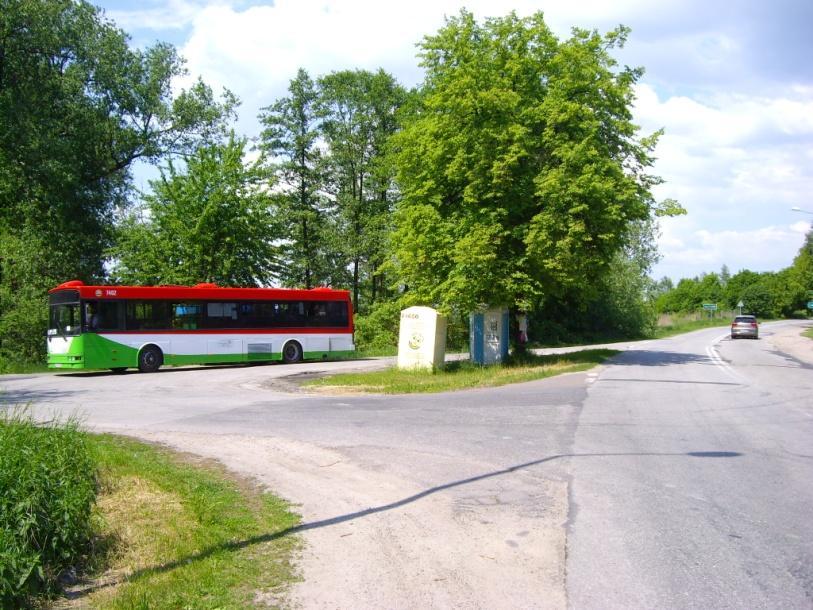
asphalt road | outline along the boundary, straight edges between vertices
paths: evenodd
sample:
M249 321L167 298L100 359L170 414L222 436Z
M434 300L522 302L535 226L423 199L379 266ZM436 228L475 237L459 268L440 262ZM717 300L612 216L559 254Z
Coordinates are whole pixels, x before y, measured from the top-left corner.
M306 526L301 530L309 548L302 560L303 584L295 587L290 602L306 607L779 608L813 608L813 367L777 351L771 335L797 328L799 323L763 324L761 341L729 340L716 328L671 339L620 345L626 352L596 371L500 388L421 396L310 396L282 391L279 377L327 370L387 366L387 361L176 369L149 375L66 374L0 377L0 406L31 402L41 418L78 412L90 429L124 432L220 459L230 468L255 477L298 505Z
M770 340L778 325L764 325L761 341L722 338L714 343L718 330L696 333L624 353L593 382L579 416L572 451L567 583L570 606L577 608L812 608L813 600L813 367L774 350Z

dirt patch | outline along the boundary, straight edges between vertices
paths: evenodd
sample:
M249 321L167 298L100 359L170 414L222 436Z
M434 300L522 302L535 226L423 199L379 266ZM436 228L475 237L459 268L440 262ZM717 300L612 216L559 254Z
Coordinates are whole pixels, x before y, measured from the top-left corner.
M287 376L267 379L260 384L263 389L291 394L306 395L345 396L359 396L373 394L375 388L364 386L351 387L347 386L331 386L327 385L315 386L307 386L303 384L316 379L320 379L336 374L332 372L318 371L306 371ZM345 372L361 372L361 370L357 371L350 370Z
M309 388L302 388L303 384L311 380L323 378L330 373L322 371L306 371L284 376L269 378L262 381L259 385L264 389L276 392L282 392L292 394L307 394L312 393Z
M455 607L478 608L511 607L564 608L565 522L567 511L567 482L546 479L522 470L512 473L509 481L497 476L466 483L466 477L490 471L489 465L441 455L418 455L436 465L448 461L446 470L461 470L459 485L446 479L428 484L415 479L421 468L392 469L391 464L413 464L417 456L402 450L365 448L359 456L349 450L331 449L289 439L165 432L144 434L148 439L163 442L175 448L217 458L234 472L256 478L296 505L303 518L301 532L306 544L299 566L305 580L291 591L294 607L313 608L406 607Z
M806 364L813 365L813 340L800 334L809 328L813 327L813 324L808 324L803 327L795 326L773 329L773 334L765 339L779 350Z

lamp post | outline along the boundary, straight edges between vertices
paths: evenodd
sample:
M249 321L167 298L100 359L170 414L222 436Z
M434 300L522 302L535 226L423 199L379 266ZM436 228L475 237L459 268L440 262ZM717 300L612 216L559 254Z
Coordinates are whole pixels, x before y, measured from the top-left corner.
M797 206L795 206L791 208L791 212L792 211L803 213L812 214L813 216L813 211L810 211L802 209Z

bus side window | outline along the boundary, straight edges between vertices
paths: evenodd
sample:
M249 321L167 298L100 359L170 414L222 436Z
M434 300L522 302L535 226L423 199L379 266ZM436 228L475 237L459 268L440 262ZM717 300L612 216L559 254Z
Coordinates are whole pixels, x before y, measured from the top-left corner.
M198 303L174 303L172 306L172 329L196 330L199 326L203 307Z
M348 326L348 307L346 302L340 301L332 301L326 303L327 312L328 326L337 327L344 327Z
M126 303L126 326L127 330L165 330L171 328L171 310L170 303L165 301L131 301Z
M328 303L324 302L308 302L307 321L308 326L315 327L323 327L330 326L330 322L328 316Z
M292 301L288 302L275 303L278 307L278 312L277 325L280 327L297 327L306 325L305 303L301 301Z
M85 303L84 321L85 329L92 332L101 331L112 331L121 330L122 326L120 317L121 303L117 301L100 301L93 300Z
M206 309L206 328L235 328L239 327L237 302L208 302Z

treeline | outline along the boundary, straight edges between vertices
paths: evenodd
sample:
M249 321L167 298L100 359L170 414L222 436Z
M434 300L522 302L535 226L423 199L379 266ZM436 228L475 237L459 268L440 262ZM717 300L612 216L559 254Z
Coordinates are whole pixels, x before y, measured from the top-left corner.
M720 309L737 310L742 302L742 312L768 318L787 317L806 317L809 313L806 307L807 302L813 299L813 230L806 235L805 241L790 266L778 272L755 272L743 269L732 276L725 264L719 273L708 273L698 277L680 280L676 286L667 277L655 284L652 293L658 313L691 312L701 310L703 303L717 304Z
M417 89L407 90L385 71L344 70L318 76L299 70L282 98L270 101L258 117L263 131L251 139L232 131L239 102L227 89L218 95L201 81L176 94L171 84L185 71L174 47L161 43L143 50L130 49L127 36L92 5L71 0L2 0L0 35L0 360L42 360L46 290L65 280L143 284L215 282L222 285L330 286L350 289L357 314L360 345L391 344L400 307L412 304L434 305L451 316L455 336L463 339L468 312L490 303L531 314L532 332L550 339L595 335L640 336L655 322L648 272L656 257L657 216L683 213L676 201L655 202L650 189L661 180L648 172L659 133L641 137L631 121L633 88L643 71L617 66L612 54L629 35L623 26L606 34L576 29L566 41L554 36L539 13L525 19L512 15L479 23L465 10L419 44L419 60L426 77ZM137 193L130 176L135 162L155 163L162 171L146 194Z

